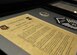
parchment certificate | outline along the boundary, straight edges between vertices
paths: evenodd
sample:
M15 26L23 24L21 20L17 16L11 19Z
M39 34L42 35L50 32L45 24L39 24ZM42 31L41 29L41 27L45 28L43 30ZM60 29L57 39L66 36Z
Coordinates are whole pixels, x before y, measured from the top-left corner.
M54 25L44 21L40 19L29 14L25 14L15 17L2 21L0 21L0 35L4 36L5 38L12 42L16 45L21 48L25 51L26 51L32 55L76 55L77 53L77 34L75 34L71 32L65 30ZM11 47L10 44L9 47Z

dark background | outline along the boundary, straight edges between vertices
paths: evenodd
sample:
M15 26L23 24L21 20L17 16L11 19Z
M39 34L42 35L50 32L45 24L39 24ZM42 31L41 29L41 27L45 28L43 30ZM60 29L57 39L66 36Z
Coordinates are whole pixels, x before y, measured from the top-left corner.
M4 4L9 3L20 2L25 1L27 0L0 0L0 4Z
M24 11L38 7L38 6L41 7L42 5L47 3L50 2L59 1L57 0L0 0L0 17L3 16L5 16L11 14L20 12Z
M24 2L28 2L39 3L48 1L50 0L0 0L0 4L5 4L14 3L18 3L21 2L19 3ZM49 1L53 1L55 0L51 0Z

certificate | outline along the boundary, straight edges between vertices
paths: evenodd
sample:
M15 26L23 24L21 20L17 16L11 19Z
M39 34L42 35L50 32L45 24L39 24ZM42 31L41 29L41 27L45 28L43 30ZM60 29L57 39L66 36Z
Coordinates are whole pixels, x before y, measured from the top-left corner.
M0 21L0 35L1 35L16 45L25 51L26 51L32 55L76 55L77 53L77 34L75 34L66 30L61 28L49 23L42 20L29 14L24 14L19 16L18 16L2 21ZM11 47L10 44L9 47Z

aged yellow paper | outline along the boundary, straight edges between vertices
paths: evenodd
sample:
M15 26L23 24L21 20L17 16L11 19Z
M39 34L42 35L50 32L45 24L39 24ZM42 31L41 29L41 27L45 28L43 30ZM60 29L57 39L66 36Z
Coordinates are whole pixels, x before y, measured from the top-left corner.
M29 14L24 14L22 15L8 19L9 20L0 21L0 35L4 36L5 38L12 42L16 45L21 48L25 51L26 51L32 55L76 55L77 53L77 34L75 34L71 32L67 31L56 26L48 23L39 19L39 18L33 16ZM10 48L10 45L9 46Z

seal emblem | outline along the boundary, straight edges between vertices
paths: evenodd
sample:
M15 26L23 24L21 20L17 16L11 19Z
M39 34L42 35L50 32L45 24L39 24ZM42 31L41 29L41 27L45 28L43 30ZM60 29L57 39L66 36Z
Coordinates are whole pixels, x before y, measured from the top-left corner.
M0 26L0 27L2 30L6 30L10 28L9 27L5 25L4 25Z

